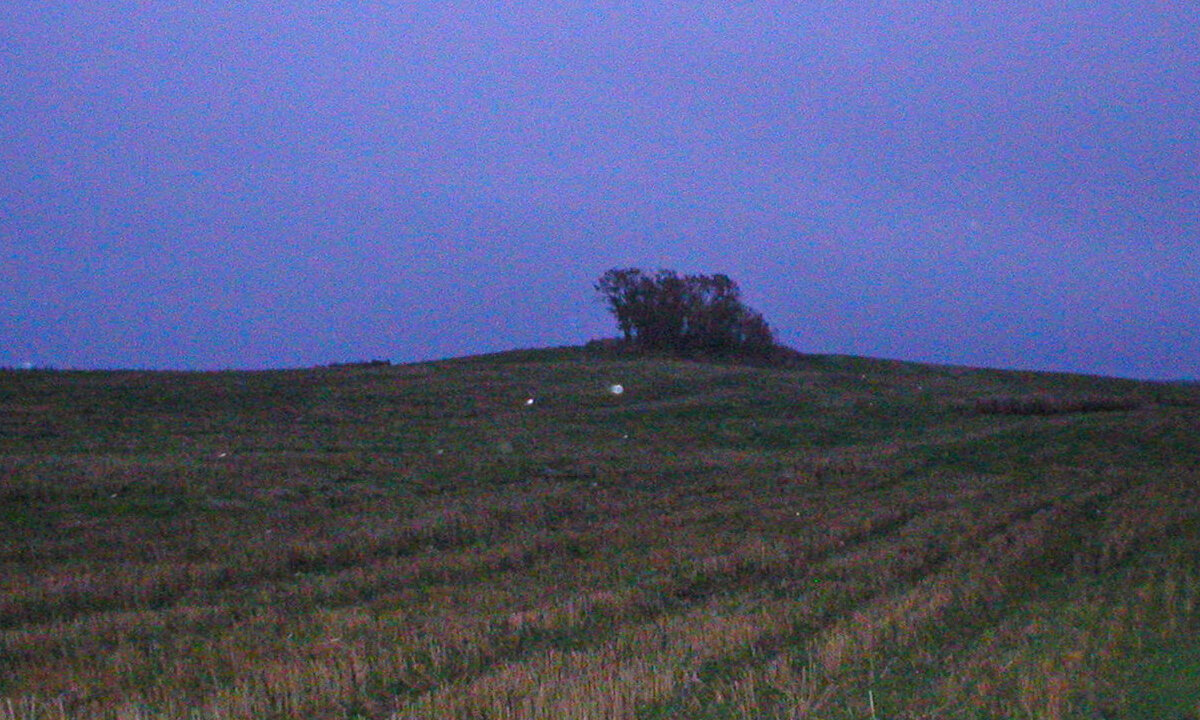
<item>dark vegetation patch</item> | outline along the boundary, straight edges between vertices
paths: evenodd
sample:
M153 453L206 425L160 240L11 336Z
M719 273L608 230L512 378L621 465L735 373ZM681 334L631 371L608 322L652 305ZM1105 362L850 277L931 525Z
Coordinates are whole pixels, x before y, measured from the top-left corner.
M1044 416L1080 413L1128 411L1143 407L1144 401L1138 398L1115 396L1104 396L1062 397L1050 395L1025 395L1015 396L982 398L974 402L974 410L980 414L993 415Z

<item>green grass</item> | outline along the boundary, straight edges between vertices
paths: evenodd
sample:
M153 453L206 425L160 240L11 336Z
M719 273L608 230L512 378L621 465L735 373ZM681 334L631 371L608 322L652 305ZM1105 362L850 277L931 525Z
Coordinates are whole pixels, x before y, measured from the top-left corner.
M558 347L401 366L357 365L291 371L195 373L0 371L0 719L499 718L864 718L1037 718L1199 718L1200 387L1067 375L956 368L838 356L809 356L776 368L599 355Z

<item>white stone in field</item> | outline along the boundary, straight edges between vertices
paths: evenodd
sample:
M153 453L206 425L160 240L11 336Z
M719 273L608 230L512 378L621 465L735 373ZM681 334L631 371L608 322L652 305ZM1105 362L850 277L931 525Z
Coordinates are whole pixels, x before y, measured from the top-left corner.
M526 399L524 404L527 406L530 406L534 404L535 400L531 397Z
M623 385L619 384L612 384L609 389L611 393L615 395L619 395L623 393L624 389Z

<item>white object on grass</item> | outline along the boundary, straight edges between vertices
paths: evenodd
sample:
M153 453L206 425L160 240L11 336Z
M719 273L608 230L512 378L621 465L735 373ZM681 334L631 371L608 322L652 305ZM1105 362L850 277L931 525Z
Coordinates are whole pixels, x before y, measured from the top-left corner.
M619 384L612 384L609 389L611 393L615 395L619 395L623 393L624 389L623 385Z

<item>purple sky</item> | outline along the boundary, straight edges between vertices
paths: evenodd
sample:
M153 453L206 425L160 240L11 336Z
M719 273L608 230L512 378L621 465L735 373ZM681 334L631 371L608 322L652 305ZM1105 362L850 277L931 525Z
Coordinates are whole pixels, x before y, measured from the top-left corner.
M288 367L377 358L408 361L533 346L575 344L616 331L590 286L610 266L730 274L787 344L799 349L984 366L1064 370L1149 378L1200 378L1200 8L1170 1L714 2L601 1L437 2L36 2L19 0L0 6L0 366L215 368Z

